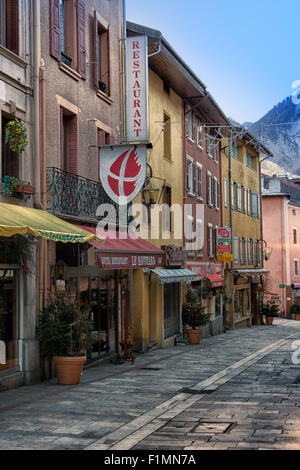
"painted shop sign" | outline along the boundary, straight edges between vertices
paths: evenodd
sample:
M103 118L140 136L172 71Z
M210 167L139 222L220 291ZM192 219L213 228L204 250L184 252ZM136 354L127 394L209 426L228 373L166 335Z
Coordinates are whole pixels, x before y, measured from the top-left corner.
M99 265L102 269L130 269L147 268L162 267L164 263L163 262L163 255L132 255L126 254L98 253L98 257Z
M119 205L127 205L138 195L142 188L146 178L147 160L147 152L146 145L113 146L103 147L100 150L100 163L99 168L101 181L104 189L110 198Z
M126 136L128 142L144 142L149 140L148 125L148 51L147 36L136 36L126 38Z
M231 243L231 228L226 227L222 227L217 229L217 243Z

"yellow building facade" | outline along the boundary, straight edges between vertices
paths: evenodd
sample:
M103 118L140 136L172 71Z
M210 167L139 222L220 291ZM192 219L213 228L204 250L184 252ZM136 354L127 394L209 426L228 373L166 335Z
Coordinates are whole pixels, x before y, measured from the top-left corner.
M240 139L232 140L225 140L222 144L222 217L223 227L230 227L232 235L232 249L233 261L224 263L224 268L227 303L226 307L228 324L235 327L249 325L260 322L259 313L259 307L261 299L263 277L266 273L263 268L262 249L261 189L260 184L260 151L270 155L268 150L261 146L250 134L246 133Z

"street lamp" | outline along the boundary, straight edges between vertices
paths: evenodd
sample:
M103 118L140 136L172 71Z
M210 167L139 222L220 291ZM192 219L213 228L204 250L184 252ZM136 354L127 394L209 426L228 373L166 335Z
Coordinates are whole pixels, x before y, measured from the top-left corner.
M148 162L147 165L149 167L150 171L150 177L147 177L145 183L144 187L142 190L143 197L146 205L149 206L156 205L154 204L159 204L165 185L166 180L157 177L153 177L152 170L152 168ZM159 196L160 189L150 180L155 179L156 179L160 180L164 182L161 191L160 195Z

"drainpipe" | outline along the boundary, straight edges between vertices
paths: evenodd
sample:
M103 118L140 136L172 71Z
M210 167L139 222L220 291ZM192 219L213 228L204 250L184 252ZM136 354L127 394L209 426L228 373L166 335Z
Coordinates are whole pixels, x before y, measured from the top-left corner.
M232 141L232 137L230 137L229 145L228 168L228 175L229 197L229 208L230 222L231 234L232 252L234 256L234 239L233 234L232 213L232 195L231 184L232 180L231 175L231 155ZM229 263L231 264L230 265L229 272L231 272L230 280L231 286L231 292L233 297L233 265L234 261ZM234 327L233 308L233 303L232 301L229 305L229 312L231 316L232 317L228 320L230 321L230 319L232 323L232 327Z
M41 55L40 26L40 2L34 1L33 3L33 45L34 43L33 52L33 80L34 102L34 184L35 188L34 203L38 209L43 209L41 201L41 189L40 182L41 176L40 153L40 88L39 75Z
M40 108L41 130L41 143L40 147L41 161L41 199L42 205L46 210L47 204L47 199L46 176L46 111L45 88L45 68L43 59L41 60L40 75ZM42 240L43 248L43 299L44 305L47 301L48 283L48 244L47 240Z

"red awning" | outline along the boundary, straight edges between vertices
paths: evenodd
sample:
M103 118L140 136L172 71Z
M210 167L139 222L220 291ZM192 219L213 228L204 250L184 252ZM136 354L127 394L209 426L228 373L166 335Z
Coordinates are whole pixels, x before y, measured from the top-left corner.
M207 279L210 280L211 284L213 288L215 287L219 287L224 286L224 278L216 274L211 274L213 275L207 275L203 276Z
M99 242L91 242L90 244L96 248L97 250L99 266L103 269L127 269L150 268L160 267L164 266L164 251L159 248L140 238L133 234L130 234L126 232L109 231L101 231L101 235L106 236L106 241L104 245ZM94 227L80 226L90 232L96 235L96 228Z

